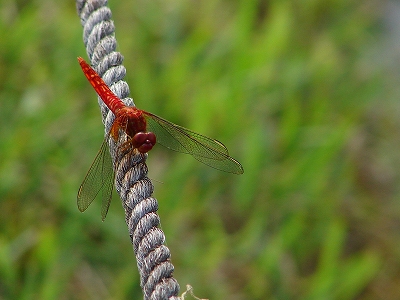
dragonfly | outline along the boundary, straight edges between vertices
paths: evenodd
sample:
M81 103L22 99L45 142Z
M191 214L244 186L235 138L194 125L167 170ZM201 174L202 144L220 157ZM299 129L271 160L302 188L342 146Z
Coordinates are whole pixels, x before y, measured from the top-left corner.
M156 143L175 151L192 155L198 161L219 170L235 174L240 174L244 172L242 165L236 160L230 156L227 147L220 142L175 124L149 112L127 105L117 96L113 92L91 66L82 58L78 56L78 60L84 74L104 103L114 114L115 118L110 130L105 136L104 140L97 154L78 191L77 200L78 209L82 212L86 210L101 191L102 202L101 215L104 222L110 205L114 183L115 170L116 166L113 165L110 154L107 150L108 140L112 139L117 143L122 134L126 133L126 141L119 145L117 151L129 155L149 152Z

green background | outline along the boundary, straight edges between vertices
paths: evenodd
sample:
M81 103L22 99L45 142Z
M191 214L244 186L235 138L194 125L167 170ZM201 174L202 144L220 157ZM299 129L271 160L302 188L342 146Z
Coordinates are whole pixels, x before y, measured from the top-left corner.
M162 224L175 268L174 276L184 292L186 284L191 284L197 297L216 299L400 299L400 103L399 24L397 2L346 0L257 0L194 1L186 0L146 0L124 1L110 0L120 52L124 55L128 82L136 105L178 124L222 141L243 165L245 173L240 176L220 172L199 163L190 156L155 147L148 155L149 176L153 179ZM0 299L142 299L137 268L119 198L115 195L105 222L101 222L99 200L81 215L76 206L77 190L101 143L104 131L95 94L80 70L76 56L87 58L82 40L82 29L73 1L49 1L0 0Z

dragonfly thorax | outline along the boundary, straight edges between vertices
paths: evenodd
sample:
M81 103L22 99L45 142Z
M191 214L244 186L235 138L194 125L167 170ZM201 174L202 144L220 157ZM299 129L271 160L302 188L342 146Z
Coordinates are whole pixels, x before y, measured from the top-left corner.
M137 133L142 132L146 132L146 120L143 115L141 111L133 107L124 107L116 111L116 117L113 125L111 130L111 134L115 141L119 139L119 130L123 130L128 136L128 137L133 138Z

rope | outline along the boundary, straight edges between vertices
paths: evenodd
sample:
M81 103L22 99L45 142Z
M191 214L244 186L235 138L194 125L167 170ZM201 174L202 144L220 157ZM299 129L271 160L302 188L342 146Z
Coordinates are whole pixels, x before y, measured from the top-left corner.
M136 258L140 276L140 283L145 299L178 299L179 285L172 275L174 268L170 261L170 250L164 245L165 239L164 232L159 228L160 220L156 212L158 208L158 201L152 196L153 186L147 175L148 170L145 162L148 154L126 155L117 151L117 144L111 138L109 142L111 156L117 168L115 178L116 191L120 195L125 213L126 222ZM111 11L107 6L107 0L76 0L76 5L83 29L83 39L89 59L93 67L117 96L127 105L134 106L133 100L129 96L129 87L126 82L122 81L126 73L126 69L122 65L123 57L120 53L115 51L117 43L114 34L115 29L113 24ZM98 99L106 134L110 130L114 117L99 97Z

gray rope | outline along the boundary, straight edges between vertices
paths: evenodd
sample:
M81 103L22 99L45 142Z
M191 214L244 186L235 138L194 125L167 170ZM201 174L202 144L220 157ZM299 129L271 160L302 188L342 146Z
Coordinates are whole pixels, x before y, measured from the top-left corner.
M125 218L129 231L140 275L140 283L145 299L178 299L179 285L172 275L174 268L170 261L170 250L164 245L165 239L164 232L159 228L160 220L156 212L158 208L158 201L151 196L153 191L153 186L147 175L148 170L145 162L148 154L126 155L117 151L117 144L111 138L109 142L111 156L114 163L117 167L115 179L116 190L120 195L125 212ZM126 82L122 81L126 73L126 69L122 65L123 57L120 53L115 51L117 43L114 34L115 29L112 19L111 11L107 6L107 0L76 0L76 5L83 29L83 38L88 56L93 67L117 96L127 105L134 106L133 100L129 96L129 87ZM106 133L110 130L114 117L105 104L98 98Z

